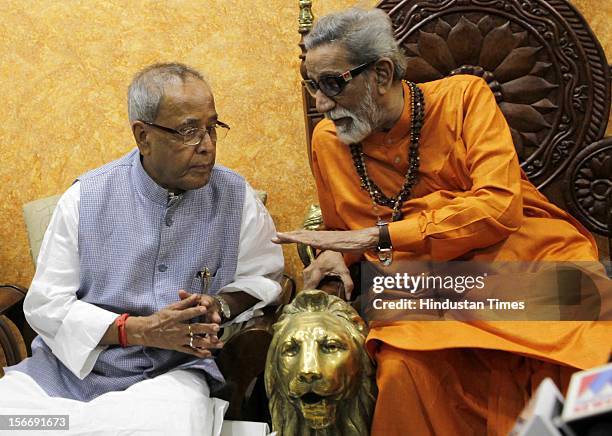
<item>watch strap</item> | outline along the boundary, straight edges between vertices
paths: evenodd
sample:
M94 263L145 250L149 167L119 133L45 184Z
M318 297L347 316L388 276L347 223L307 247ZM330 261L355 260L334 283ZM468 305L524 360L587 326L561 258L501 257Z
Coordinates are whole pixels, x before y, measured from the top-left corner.
M390 235L388 228L388 223L380 221L376 224L379 230L379 239L376 250L378 258L381 264L385 266L389 266L392 262L393 258L393 253L391 240Z
M377 246L377 251L388 249L386 250L392 249L392 245L390 235L388 228L388 223L382 222L384 223L376 223L379 230L379 240Z

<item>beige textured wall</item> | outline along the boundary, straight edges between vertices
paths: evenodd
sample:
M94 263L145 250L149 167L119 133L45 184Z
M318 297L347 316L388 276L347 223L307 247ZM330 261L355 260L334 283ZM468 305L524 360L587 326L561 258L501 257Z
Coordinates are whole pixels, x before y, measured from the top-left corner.
M0 11L0 84L1 88L0 123L0 282L10 282L28 286L34 270L29 254L27 238L21 211L22 204L41 197L63 192L77 175L122 155L134 146L126 118L125 91L131 77L137 70L153 62L180 61L205 71L212 83L221 119L232 125L231 135L218 151L218 161L242 173L257 188L269 191L269 208L279 229L288 230L299 226L307 204L316 197L307 162L298 71L297 24L298 0L187 0L178 1L116 0L2 0ZM584 13L612 59L611 4L597 0L576 0L577 7ZM319 15L356 4L354 0L314 0L314 12ZM286 247L287 270L296 277L300 269L294 247ZM368 6L376 1L362 0L358 4Z

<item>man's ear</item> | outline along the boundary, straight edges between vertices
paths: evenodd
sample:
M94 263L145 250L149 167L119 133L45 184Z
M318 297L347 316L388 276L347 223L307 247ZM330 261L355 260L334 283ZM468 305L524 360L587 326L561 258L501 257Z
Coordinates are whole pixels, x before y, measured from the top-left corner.
M394 66L393 62L388 58L382 56L374 65L374 70L376 74L376 85L377 89L380 94L386 94L390 88L393 82Z
M150 150L151 146L147 137L147 132L145 126L143 122L136 120L138 121L133 121L131 125L133 134L141 155L146 156L150 154Z

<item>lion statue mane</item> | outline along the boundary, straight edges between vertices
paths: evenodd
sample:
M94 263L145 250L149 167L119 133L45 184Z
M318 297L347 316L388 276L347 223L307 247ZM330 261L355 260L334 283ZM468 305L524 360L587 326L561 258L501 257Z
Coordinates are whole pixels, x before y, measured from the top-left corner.
M374 366L364 347L367 328L365 323L351 306L341 299L318 290L308 290L298 294L292 303L284 307L282 314L273 327L274 334L267 356L265 376L265 385L268 396L273 430L280 436L347 436L368 435L377 394L374 379Z

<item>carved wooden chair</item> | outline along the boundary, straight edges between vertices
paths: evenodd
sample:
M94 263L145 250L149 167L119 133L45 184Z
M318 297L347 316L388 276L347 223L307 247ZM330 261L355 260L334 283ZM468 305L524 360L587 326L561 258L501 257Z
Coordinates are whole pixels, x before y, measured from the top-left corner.
M560 0L382 0L376 5L391 17L395 34L408 58L408 65L405 79L419 83L459 74L471 74L481 77L487 82L508 122L521 166L529 178L551 201L570 212L595 234L602 259L609 259L612 252L612 137L603 138L610 110L610 69L602 47L585 20L568 0ZM302 85L308 152L309 157L313 128L324 117L316 112L314 100ZM313 25L312 1L300 1L301 73L305 77L303 37L309 32Z
M264 316L252 319L232 329L226 329L221 339L226 343L223 349L217 358L217 362L228 383L220 390L212 395L231 402L225 418L230 420L269 421L266 398L263 388L263 375L267 352L272 338L271 327L278 317L279 306L290 302L295 292L295 283L291 277L285 275L281 283L283 291L277 305L264 308ZM30 345L36 334L29 325L23 313L23 300L28 290L15 285L0 285L0 378L3 374L1 368L16 364L31 354ZM24 214L29 238L31 254L35 264L45 231L60 196L56 195L24 204ZM267 197L265 192L257 191L261 200L265 204Z
M0 285L0 378L3 374L2 367L9 366L16 364L25 358L28 354L26 345L22 333L25 329L26 322L21 309L22 300L25 296L26 290L18 286L12 285Z

